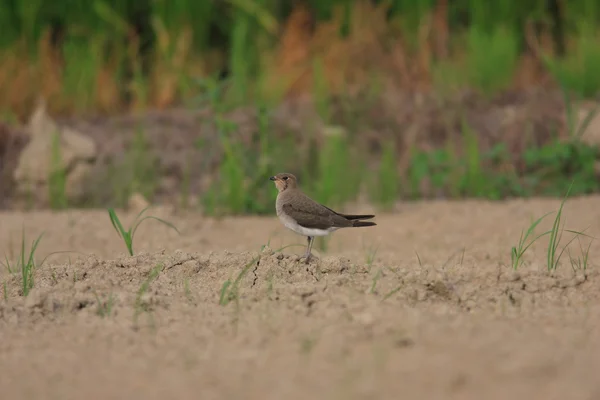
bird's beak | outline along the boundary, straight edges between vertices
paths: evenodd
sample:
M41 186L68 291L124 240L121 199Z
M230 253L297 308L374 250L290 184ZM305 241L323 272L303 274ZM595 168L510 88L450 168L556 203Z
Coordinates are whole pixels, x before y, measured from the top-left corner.
M275 176L271 176L269 179L272 181L275 181L276 179L276 177Z

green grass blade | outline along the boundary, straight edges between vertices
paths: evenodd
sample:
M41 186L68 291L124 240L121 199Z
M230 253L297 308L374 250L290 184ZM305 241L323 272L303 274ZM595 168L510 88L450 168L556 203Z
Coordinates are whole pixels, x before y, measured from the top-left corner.
M382 302L386 300L401 290L402 287L400 286L392 290L387 294L383 297Z
M553 211L547 213L532 223L526 233L524 239L523 237L523 241L524 243L527 239L527 238L535 229L544 218L553 213Z
M179 230L171 223L160 218L153 216L147 216L143 218L138 222L137 222L133 229L131 233L131 239L133 239L133 237L137 229L142 222L147 219L152 219L162 223L169 227L173 229L179 234L180 234Z
M598 239L590 235L583 233L589 228L587 228L582 231L577 231L566 229L565 231L581 236L587 237L594 240L596 240Z
M572 238L567 243L560 252L554 261L554 264L552 270L556 270L558 266L558 262L559 262L564 252L568 247L578 236L577 235Z
M232 281L228 280L223 283L220 293L219 304L220 305L225 305L229 302L227 298L225 297L228 289L231 284L231 282Z
M38 245L43 235L43 233L38 236L38 238L33 242L29 255L28 264L33 265L34 265L34 260L33 258Z
M8 257L9 256L5 255L5 265L3 262L3 264L7 269L10 275L11 274L13 273L12 269L10 265L10 260L9 262Z
M569 195L573 185L575 181L571 181L570 185L565 196L561 202L560 206L554 221L550 236L547 253L547 266L550 271L555 268L557 264L556 253L560 240L562 236L562 231L560 231L560 227L563 208Z
M140 218L142 214L144 214L146 210L147 210L152 206L148 206L146 207L139 212L134 219L134 223Z
M20 254L21 262L21 266L22 272L25 267L25 237L24 230L23 228L22 235L21 250Z
M112 224L114 228L120 236L124 238L126 232L114 210L115 209L109 208L108 211L109 217Z

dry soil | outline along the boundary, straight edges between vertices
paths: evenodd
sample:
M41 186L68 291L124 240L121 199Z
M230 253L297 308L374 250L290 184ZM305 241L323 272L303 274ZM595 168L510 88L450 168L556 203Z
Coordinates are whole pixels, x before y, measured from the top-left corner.
M35 287L27 297L22 297L19 272L0 271L3 297L0 301L0 392L5 399L543 399L600 399L600 316L599 241L592 241L587 271L572 267L566 251L556 273L547 273L545 238L524 255L525 264L515 273L510 266L510 250L531 220L558 208L560 201L535 199L500 202L423 202L400 205L398 213L377 215L377 227L340 230L332 235L326 252L314 249L319 259L307 267L295 260L304 250L305 240L282 227L274 217L210 219L196 213L174 213L162 208L151 211L177 225L179 234L153 221L143 222L134 240L135 257L127 256L104 211L0 213L0 243L9 260L17 257L23 227L28 243L44 231L37 254L38 263L48 256L35 272ZM600 197L571 199L565 207L566 228L582 230L600 237ZM236 280L242 271L247 271L221 295L224 282ZM552 225L549 218L536 230L539 234ZM580 255L576 241L570 248L572 258ZM126 225L134 213L122 213ZM566 243L572 235L565 232L561 242ZM280 246L300 244L277 252ZM225 305L218 304L221 297L230 301Z

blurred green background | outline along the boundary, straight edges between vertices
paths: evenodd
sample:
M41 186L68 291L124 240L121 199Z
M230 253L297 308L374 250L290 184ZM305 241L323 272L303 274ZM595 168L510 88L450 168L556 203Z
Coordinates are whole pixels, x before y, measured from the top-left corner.
M397 79L404 87L467 85L489 93L513 87L540 84L547 75L581 96L594 97L600 86L600 50L597 27L600 20L600 3L593 0L544 0L488 2L472 0L399 0L377 1L327 0L286 1L266 0L61 0L52 2L0 0L0 48L2 53L0 109L21 114L40 91L53 100L52 107L55 112L114 111L124 107L169 106L203 91L196 81L209 78L227 77L231 80L230 102L249 101L258 97L274 101L293 90L310 90L315 79L301 79L303 74L321 69L332 91L339 91L343 85L365 83L377 76L406 75ZM278 75L278 81L271 80L273 73ZM527 55L535 60L528 63Z
M180 106L211 108L222 156L215 172L219 185L208 185L198 194L205 210L214 213L271 212L274 192L262 179L285 168L303 175L306 191L333 206L360 198L362 194L383 208L391 208L398 198L479 196L492 199L537 194L562 195L572 180L577 180L572 194L597 192L597 146L578 139L595 115L595 109L580 119L579 103L597 101L600 85L600 2L592 0L503 1L449 0L400 0L378 1L326 0L287 1L267 0L56 0L0 0L0 112L4 120L25 121L40 96L46 98L50 114L60 116L108 115ZM549 125L543 140L536 139L541 128L515 123L523 140L515 148L507 138L484 138L467 116L471 103L505 105L507 96L540 88L558 93L563 105L558 110L564 123L561 130ZM420 104L420 96L434 98L439 110L466 90L477 94L471 102L461 100L448 129L458 134L436 138L432 130L417 133L419 140L409 140L406 127L382 127L377 113L383 101L410 96L410 104ZM296 140L274 130L268 113L282 103L308 95L325 128L318 137L308 133ZM227 113L250 106L257 121L256 141L250 146L235 139L236 126ZM161 172L142 170L144 195L151 198L157 185L148 181ZM292 160L282 152L295 140L306 145ZM190 176L184 174L178 184L183 197L189 195Z

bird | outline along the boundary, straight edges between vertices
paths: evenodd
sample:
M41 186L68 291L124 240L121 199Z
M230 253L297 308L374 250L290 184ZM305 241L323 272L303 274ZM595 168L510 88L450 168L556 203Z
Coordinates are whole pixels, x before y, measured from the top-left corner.
M325 236L342 228L376 226L375 222L361 220L374 218L376 215L352 215L339 213L315 201L302 192L298 186L297 178L292 173L279 173L269 178L275 185L278 192L276 200L276 213L281 223L287 228L298 234L306 236L308 242L305 256L305 264L308 264L312 256L311 250L315 236Z

